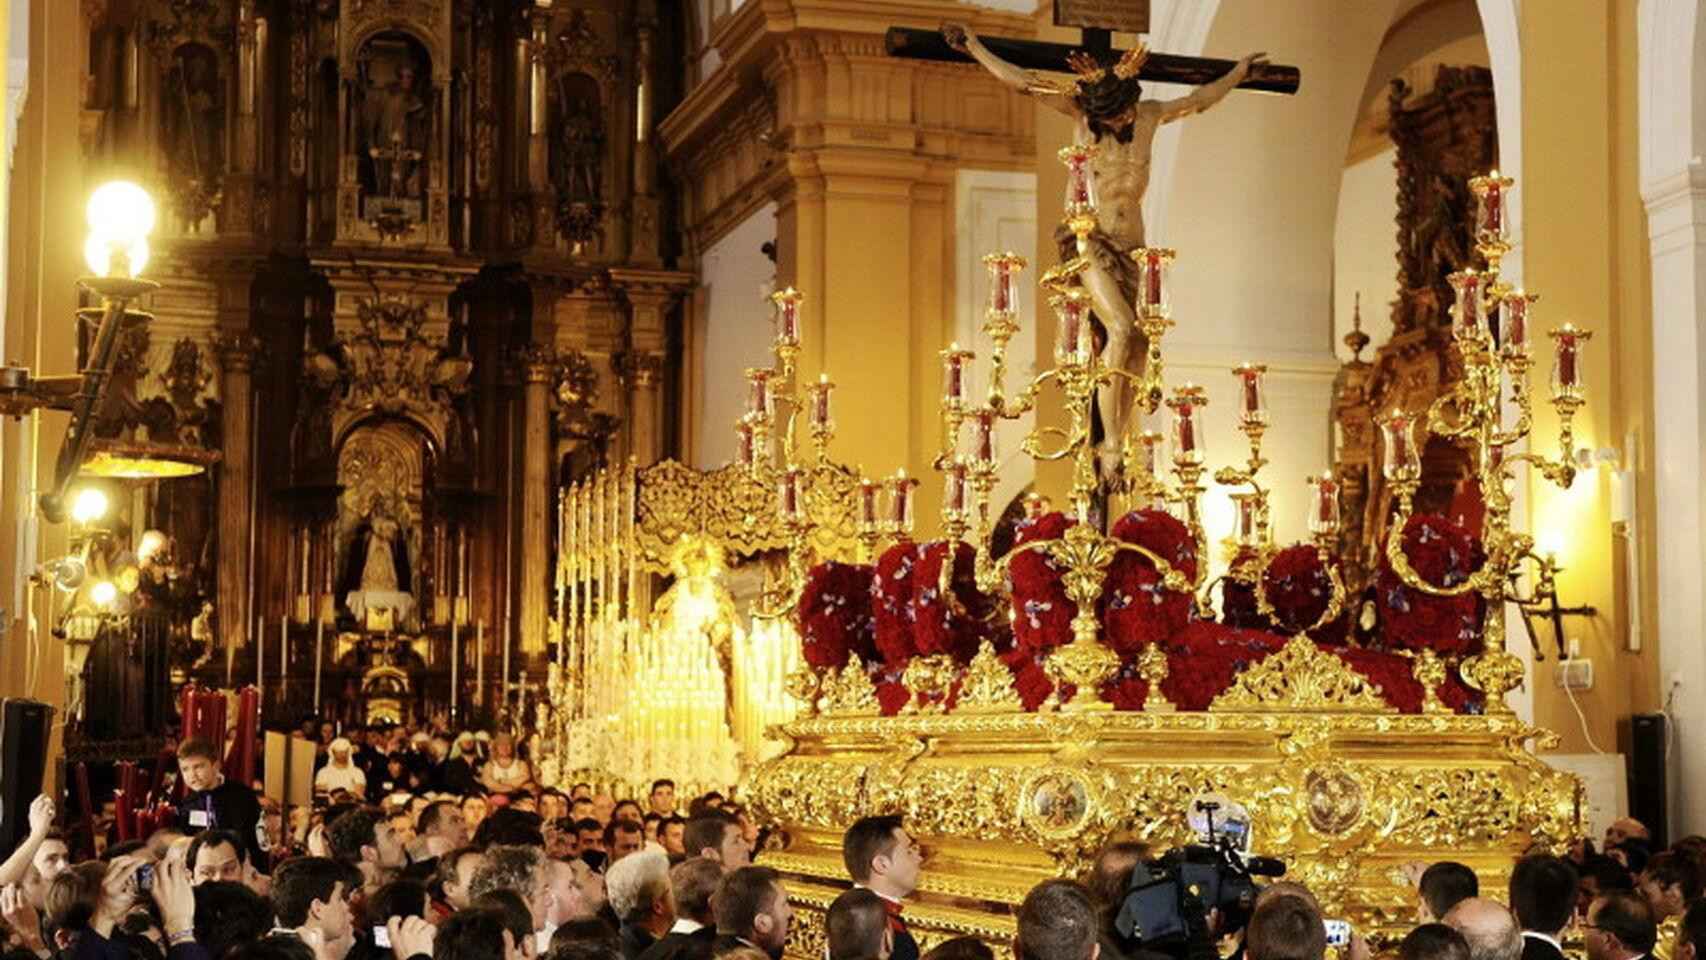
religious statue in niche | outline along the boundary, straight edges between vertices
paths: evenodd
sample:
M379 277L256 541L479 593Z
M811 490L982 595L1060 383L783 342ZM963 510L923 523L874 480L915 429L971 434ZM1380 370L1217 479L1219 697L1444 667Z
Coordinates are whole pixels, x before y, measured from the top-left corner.
M368 40L358 56L356 130L358 167L363 194L363 219L396 227L381 232L401 234L421 222L431 124L430 97L431 60L422 45L412 37L399 31L386 31Z
M1243 58L1229 73L1183 97L1163 101L1142 100L1138 74L1149 53L1142 45L1126 53L1109 69L1087 53L1076 52L1068 59L1078 78L1068 85L1049 82L996 56L964 25L951 23L942 28L948 45L973 58L1006 86L1032 97L1076 121L1075 142L1096 144L1099 148L1091 163L1099 196L1097 229L1090 235L1086 269L1079 275L1091 300L1107 363L1141 374L1148 346L1138 329L1132 305L1137 299L1138 270L1128 252L1145 244L1141 202L1149 180L1151 146L1159 126L1210 109L1246 78L1252 65L1266 61L1260 52ZM1120 468L1122 443L1131 419L1130 392L1112 381L1098 390L1096 429L1104 487ZM1080 257L1075 236L1063 226L1055 235L1064 261Z
M224 165L224 104L218 57L212 49L200 43L186 43L174 48L162 89L161 131L166 173L173 207L186 229L195 233L219 199Z
M407 533L402 522L402 514L381 495L374 495L365 516L352 531L339 592L359 623L370 622L370 612L389 610L393 614L395 625L399 627L412 616L414 605Z
M553 185L557 194L557 219L559 230L578 252L598 234L602 220L602 173L605 139L599 87L596 80L584 73L565 71L557 75L552 95L555 123L553 127L551 165Z

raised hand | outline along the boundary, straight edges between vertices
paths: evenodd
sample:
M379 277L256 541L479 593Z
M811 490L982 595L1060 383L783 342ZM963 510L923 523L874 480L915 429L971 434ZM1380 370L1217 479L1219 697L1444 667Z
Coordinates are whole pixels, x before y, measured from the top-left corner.
M43 940L39 913L17 885L9 884L0 889L0 915L18 938L24 948L33 953L42 953L46 948Z
M166 860L158 864L152 888L152 896L159 909L164 930L169 935L193 929L195 904L189 869L181 860Z
M397 960L407 960L418 955L432 955L436 928L420 917L392 917L387 921L386 926L394 955Z
M35 837L45 837L51 827L56 815L56 808L53 800L48 794L42 794L35 798L29 809L28 819L31 835Z

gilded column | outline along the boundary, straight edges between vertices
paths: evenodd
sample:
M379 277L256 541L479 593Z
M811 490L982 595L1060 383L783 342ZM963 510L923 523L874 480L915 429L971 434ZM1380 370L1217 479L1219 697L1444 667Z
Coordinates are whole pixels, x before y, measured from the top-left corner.
M252 371L259 342L246 332L233 332L215 335L214 346L221 368L222 423L224 451L218 469L218 562L216 614L220 636L229 665L237 649L245 644L251 616L250 580L252 532L251 522L253 473L252 452Z
M549 599L549 512L551 500L551 450L548 405L550 386L558 377L558 360L548 348L532 343L518 359L523 387L523 491L521 509L520 590L520 650L526 656L545 653Z
M623 355L620 370L628 390L630 415L628 452L640 466L645 466L661 460L664 454L663 442L662 403L659 389L664 366L664 357L661 353L638 352Z

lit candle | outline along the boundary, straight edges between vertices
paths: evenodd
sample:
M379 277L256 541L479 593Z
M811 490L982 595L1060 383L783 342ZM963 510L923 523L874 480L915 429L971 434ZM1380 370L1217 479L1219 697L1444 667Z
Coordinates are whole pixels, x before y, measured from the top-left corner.
M961 515L965 512L967 469L963 462L957 460L947 466L944 475L944 513L953 516Z
M779 512L782 519L789 522L799 522L803 516L803 471L798 467L786 469L778 482Z
M1496 168L1485 176L1471 179L1470 186L1477 199L1476 222L1477 234L1482 240L1503 239L1508 232L1507 203L1507 193L1515 181L1502 175Z
M1172 438L1174 462L1181 466L1201 464L1205 458L1204 442L1201 429L1201 407L1206 405L1206 397L1201 387L1188 383L1176 389L1174 397L1167 402L1174 413Z
M1413 434L1415 418L1405 412L1394 410L1378 422L1382 433L1384 458L1383 473L1387 480L1412 480L1420 477L1420 456L1415 444Z
M748 368L745 373L749 383L748 413L756 418L769 418L773 411L773 400L770 383L773 374L770 368Z
M1019 300L1018 275L1027 261L1013 252L986 255L982 260L987 269L990 283L987 305L987 314L1010 317L1019 312Z
M1308 519L1308 528L1312 534L1323 535L1332 535L1338 532L1341 518L1339 494L1340 486L1337 480L1330 476L1311 477L1307 480L1312 489L1311 504Z
M970 351L962 349L956 341L940 353L943 361L944 383L944 403L951 409L958 409L963 405L967 388L966 377L967 362L975 355Z
M812 426L826 431L832 427L831 406L831 395L835 385L828 379L826 374L820 374L819 381L810 388L813 394L812 417Z
M791 286L772 294L771 298L776 306L777 331L776 338L778 345L797 346L800 341L799 306L805 297Z
M1484 277L1474 269L1470 268L1449 275L1447 279L1455 294L1455 303L1453 309L1453 335L1460 341L1471 340L1481 335L1485 329L1485 310L1482 292Z
M1160 470L1159 451L1163 437L1160 433L1153 431L1144 431L1137 437L1137 465L1139 470L1151 476L1157 476Z
M997 460L995 433L996 416L993 410L985 408L975 412L973 423L973 457L978 467L985 469L993 469Z
M1061 149L1058 155L1067 168L1067 177L1065 197L1065 211L1068 217L1094 215L1097 207L1097 195L1094 172L1091 163L1096 148L1083 144L1074 144Z
M1131 257L1137 262L1139 273L1138 289L1139 293L1137 308L1140 315L1155 316L1164 316L1166 312L1168 287L1165 283L1165 276L1175 255L1172 249L1141 247L1131 252Z
M1056 313L1059 322L1056 361L1059 366L1087 365L1092 351L1093 335L1088 315L1089 307L1087 295L1080 288L1070 288L1050 298L1049 303Z
M1501 300L1499 312L1500 353L1507 358L1526 356L1529 351L1529 332L1531 306L1538 300L1538 294L1526 294L1520 288L1505 295Z
M1555 353L1552 380L1553 401L1581 401L1584 397L1584 387L1581 374L1580 361L1581 344L1591 338L1591 333L1568 323L1552 331L1551 335L1555 342Z
M1258 546L1261 542L1261 534L1259 522L1259 505L1254 495L1247 493L1236 493L1230 495L1235 507L1235 537L1240 545L1250 547Z
M912 493L917 483L916 479L907 477L905 470L901 468L890 481L890 522L899 532L906 533L911 531L913 526L913 510Z
M1260 364L1242 363L1232 371L1241 381L1240 395L1241 399L1240 422L1244 425L1265 425L1268 421L1263 383L1266 367Z
M868 479L861 479L859 488L860 498L860 526L864 529L874 529L878 520L878 499L880 491L880 482Z
M750 467L756 462L755 435L753 425L744 418L736 423L737 436L737 457L739 465Z

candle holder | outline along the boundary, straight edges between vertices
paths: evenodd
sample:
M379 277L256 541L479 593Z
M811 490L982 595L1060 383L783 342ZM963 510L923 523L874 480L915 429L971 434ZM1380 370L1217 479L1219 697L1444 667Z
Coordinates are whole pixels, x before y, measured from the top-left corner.
M1169 301L1170 287L1167 276L1177 253L1171 248L1139 247L1129 254L1139 267L1138 298L1136 306L1137 321L1147 343L1147 354L1142 382L1136 389L1137 400L1147 414L1155 414L1163 401L1165 388L1162 340L1174 324Z
M1460 271L1450 278L1456 294L1452 325L1465 370L1462 379L1429 407L1425 421L1428 433L1468 445L1477 454L1476 475L1486 508L1482 540L1487 560L1464 581L1447 587L1429 583L1413 569L1403 549L1403 537L1422 475L1414 418L1397 411L1380 420L1386 474L1398 503L1385 542L1385 558L1404 585L1431 596L1450 597L1479 593L1485 600L1484 651L1462 664L1465 677L1485 694L1488 714L1510 714L1505 696L1523 677L1523 663L1507 650L1503 608L1515 569L1533 557L1531 536L1512 530L1510 484L1515 464L1526 461L1548 481L1566 489L1574 480L1572 417L1585 402L1579 352L1591 334L1568 323L1550 333L1555 349L1551 399L1560 421L1558 456L1548 457L1533 451L1510 455L1505 449L1528 439L1532 426L1532 393L1526 383L1531 364L1527 348L1533 296L1507 286L1499 276L1499 262L1508 251L1508 194L1515 182L1495 172L1469 181L1476 200L1477 250L1486 268ZM1516 423L1507 430L1504 407L1507 397L1518 413ZM1495 315L1499 324L1497 345L1486 322Z

